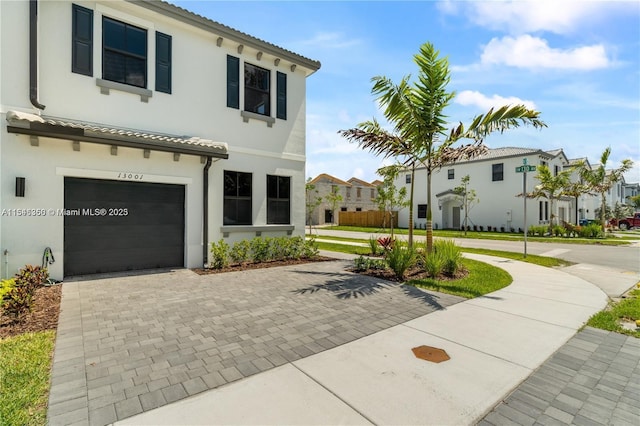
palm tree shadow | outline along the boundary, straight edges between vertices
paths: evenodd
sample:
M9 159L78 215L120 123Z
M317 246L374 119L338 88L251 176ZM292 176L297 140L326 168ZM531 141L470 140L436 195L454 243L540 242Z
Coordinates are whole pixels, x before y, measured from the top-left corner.
M397 285L396 283L364 276L347 273L306 271L296 271L296 273L305 274L320 275L326 277L326 280L320 284L313 284L307 287L293 290L293 293L301 295L317 293L321 291L326 291L334 294L339 299L352 299L373 295L385 289L391 288Z
M298 295L315 294L319 292L324 291L334 294L337 298L342 300L355 299L374 295L386 290L398 289L405 295L411 298L416 299L436 309L443 309L444 307L437 301L440 297L436 294L424 291L415 287L364 275L348 272L340 272L296 271L296 273L303 274L320 275L327 278L322 284L313 284L307 287L294 290L292 292Z

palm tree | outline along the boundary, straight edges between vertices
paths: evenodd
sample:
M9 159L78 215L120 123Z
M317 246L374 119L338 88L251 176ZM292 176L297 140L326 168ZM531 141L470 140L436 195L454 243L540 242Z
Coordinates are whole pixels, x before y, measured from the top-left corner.
M596 168L591 168L586 161L582 161L576 165L581 180L586 186L586 192L599 194L601 198L600 216L601 226L604 231L606 222L605 211L606 213L606 194L616 183L622 179L624 174L631 169L633 165L633 161L629 159L623 159L619 168L607 170L607 165L611 152L611 147L607 147L601 155L599 163Z
M433 247L432 200L431 185L432 173L444 165L483 154L487 149L483 143L484 138L494 131L502 132L508 129L517 127L521 124L530 124L537 128L546 127L545 123L539 119L540 113L529 109L522 105L505 106L495 110L491 109L485 114L476 116L467 128L461 123L451 129L447 128L445 109L455 97L455 92L447 92L447 86L450 81L450 72L447 58L440 58L439 53L431 43L427 42L420 47L420 52L413 57L419 69L418 79L411 85L409 76L404 77L399 84L394 84L389 78L381 76L374 77L372 92L383 109L384 117L394 126L393 131L382 130L375 121L365 122L353 129L339 132L349 140L358 142L360 146L378 155L382 154L386 157L398 157L404 165L413 171L417 165L425 167L427 174L427 252L431 254ZM411 204L409 228L411 233L413 216L413 193L409 196ZM472 139L472 143L456 147L452 146L462 139Z
M549 225L549 233L552 234L555 216L554 211L554 201L559 199L564 196L574 195L574 186L569 178L573 170L564 170L555 175L551 172L548 166L542 165L537 168L538 173L535 177L540 183L536 186L531 194L527 194L527 197L534 198L545 198L549 200L549 207L551 214Z

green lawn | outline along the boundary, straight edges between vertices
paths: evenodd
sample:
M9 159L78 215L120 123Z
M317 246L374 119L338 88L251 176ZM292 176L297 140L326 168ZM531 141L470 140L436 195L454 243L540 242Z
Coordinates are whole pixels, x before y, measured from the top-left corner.
M608 308L592 316L587 323L589 326L602 329L630 335L640 339L640 331L636 330L629 330L624 328L620 325L619 321L623 319L634 322L640 319L640 289L636 289L629 293L629 298L623 299L619 302L610 304Z
M551 257L547 257L528 254L525 259L522 253L476 248L469 248L459 247L462 252L481 254L506 258L525 262L547 267L558 267L571 265L572 263L564 260ZM321 250L333 251L361 255L365 255L371 253L366 240L362 240L350 238L336 237L326 237L320 236L319 239L335 241L335 242L316 241L316 243ZM365 244L365 246L355 246L340 243L340 241Z
M629 241L639 239L635 235L631 234L629 236L621 237L617 237L611 236L604 239L571 238L555 237L527 237L527 241L550 243L583 244L594 245L628 245ZM434 236L439 237L450 238L486 239L508 241L524 241L523 234L493 232L468 231L466 237L463 231L447 230L434 230ZM373 233L390 234L390 229L373 228L349 226L335 226L321 229L369 233ZM408 230L404 228L398 228L394 229L394 234L404 235L408 235ZM425 236L427 231L420 229L414 229L414 235L419 236Z
M415 280L405 283L429 289L435 291L471 298L479 296L495 291L508 285L512 282L512 277L504 270L488 264L470 259L463 259L462 261L465 268L469 270L469 275L463 279L451 281L440 281L432 279ZM323 250L340 252L361 255L369 254L370 251L368 247L364 247L342 244L338 242L333 243L317 241L318 248ZM523 256L516 253L501 252L496 253L512 255L511 259ZM536 263L536 258L541 258L539 255L534 258L528 257L528 260L532 263ZM489 254L490 250L477 250L483 254ZM545 259L558 260L549 258L542 258L544 262L538 259L539 263L547 263Z
M510 274L500 268L481 262L470 259L463 259L462 263L469 273L466 277L458 280L446 281L442 281L431 279L413 280L406 283L412 285L443 293L455 295L467 298L472 298L480 296L496 291L509 285L513 280Z
M51 361L55 338L55 330L33 333L28 333L0 340L0 425L44 425L46 421L46 414L50 375Z

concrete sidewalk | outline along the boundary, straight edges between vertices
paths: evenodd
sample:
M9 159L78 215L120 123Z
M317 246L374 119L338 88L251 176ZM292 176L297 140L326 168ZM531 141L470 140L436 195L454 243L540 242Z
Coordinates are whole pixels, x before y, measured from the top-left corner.
M570 339L592 314L606 307L608 298L600 289L585 280L557 270L499 258L470 254L466 256L504 268L515 279L510 286L488 295L460 303L334 348L245 379L124 420L116 424L457 424L473 424L479 420ZM422 345L444 349L452 359L438 364L417 359L410 349Z

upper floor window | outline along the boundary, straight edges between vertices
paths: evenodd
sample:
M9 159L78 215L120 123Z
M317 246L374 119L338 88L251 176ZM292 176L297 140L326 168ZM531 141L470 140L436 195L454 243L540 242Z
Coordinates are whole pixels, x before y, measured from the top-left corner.
M556 165L554 165L554 176L557 176L560 172L560 166Z
M252 174L232 171L224 171L224 181L223 222L224 225L252 225Z
M248 63L244 63L244 111L266 116L271 118L271 71ZM240 89L241 85L240 76L240 58L229 55L227 57L227 107L240 109ZM276 87L275 92L276 118L281 119L287 119L287 74L276 71Z
M245 103L244 110L250 112L266 116L270 116L270 71L260 67L245 63Z
M267 175L267 224L290 224L290 177Z
M74 4L72 6L72 72L89 76L93 76L93 11Z
M406 184L410 184L411 182L411 174L406 174L405 176L405 180Z
M370 195L371 193L370 197L371 199L375 199L375 189L372 188L370 191Z
M103 16L103 53L102 57L103 67L103 79L139 87L146 88L147 82L147 30L109 18Z
M455 178L455 174L454 169L448 169L447 174L448 174L448 178L449 180L453 180Z
M348 187L346 189L346 198L349 199L351 198L351 189L352 188Z
M499 163L497 164L493 164L492 167L492 181L503 181L504 178L503 173L504 164L503 163Z
M360 187L356 188L356 196L358 199L361 198L361 194L362 188L358 188Z

